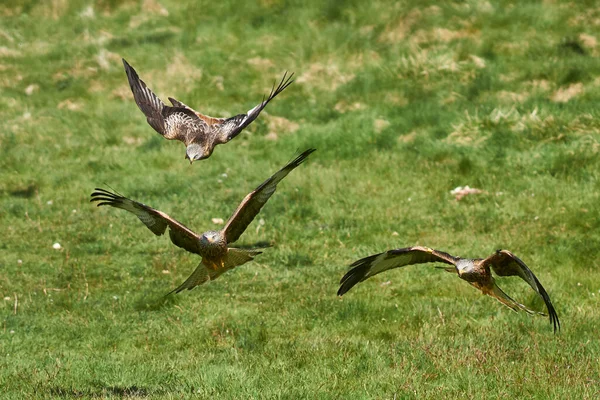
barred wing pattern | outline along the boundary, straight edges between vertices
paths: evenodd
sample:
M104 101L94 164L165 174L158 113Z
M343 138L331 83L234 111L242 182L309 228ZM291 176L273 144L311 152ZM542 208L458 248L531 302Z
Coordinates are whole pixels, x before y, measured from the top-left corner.
M244 198L238 207L229 219L222 231L228 243L233 243L238 239L269 199L275 191L278 183L303 162L316 149L308 149L277 172Z
M101 206L108 205L117 208L123 209L135 215L157 236L163 235L168 227L170 239L175 245L188 251L200 255L199 238L195 233L176 220L164 213L146 205L97 187L91 196L91 202L98 202L97 206Z
M165 105L139 77L136 71L123 58L123 62L128 79L130 87L137 105L145 115L150 126L167 139L173 140L179 140L183 142L187 145L195 138L208 132L208 126L206 122L199 118L193 110L184 104L179 102L173 107Z

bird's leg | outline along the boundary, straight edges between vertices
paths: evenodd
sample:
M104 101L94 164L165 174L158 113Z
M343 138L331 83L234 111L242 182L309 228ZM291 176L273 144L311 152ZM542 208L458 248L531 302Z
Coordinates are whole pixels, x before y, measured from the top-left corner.
M209 261L209 267L214 270L216 271L220 269L223 269L225 263L224 258L217 258L219 259Z

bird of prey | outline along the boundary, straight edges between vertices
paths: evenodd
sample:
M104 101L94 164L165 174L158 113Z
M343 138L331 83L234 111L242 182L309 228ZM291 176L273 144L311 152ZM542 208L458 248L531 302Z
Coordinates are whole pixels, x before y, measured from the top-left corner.
M155 235L160 236L169 228L169 235L172 242L177 246L202 257L201 263L185 282L172 291L178 293L185 289L189 290L210 280L214 280L226 271L250 261L262 251L230 247L241 235L273 194L279 182L304 161L316 149L308 149L273 175L245 197L221 230L217 231L209 230L199 235L166 214L151 207L97 187L91 196L91 202L98 202L98 206L108 205L114 207L123 209L136 215Z
M544 314L532 310L512 299L498 287L489 269L499 276L517 276L524 280L544 301L548 311L549 318L555 332L560 328L560 322L548 294L537 278L522 260L507 250L498 250L485 259L469 259L456 257L442 251L435 250L427 247L416 246L407 248L396 249L366 257L351 264L352 268L341 279L338 295L342 296L358 283L387 270L415 264L439 262L451 265L453 267L438 267L450 272L456 272L460 278L466 281L485 294L495 298L505 305L515 311L523 310L530 314Z
M292 82L293 73L288 76L286 72L278 86L273 87L268 97L245 114L239 114L229 118L216 118L204 115L194 110L176 99L169 97L172 106L165 105L140 78L134 69L123 59L123 63L136 104L145 115L150 126L167 139L182 141L186 146L186 154L185 158L192 162L210 157L216 145L227 143L236 136L245 128L254 121L271 100L288 87Z

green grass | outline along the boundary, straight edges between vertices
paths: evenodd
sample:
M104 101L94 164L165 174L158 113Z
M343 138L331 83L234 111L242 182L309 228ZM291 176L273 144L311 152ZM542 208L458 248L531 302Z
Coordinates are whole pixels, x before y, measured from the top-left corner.
M235 2L22 0L0 6L0 285L2 316L0 331L0 387L5 398L177 398L218 396L222 398L597 398L600 385L600 261L600 118L599 6L593 2L443 2L409 0L401 2ZM260 214L265 226L255 221L241 238L241 243L270 242L274 245L252 262L190 292L163 298L189 275L200 259L173 246L166 237L155 238L134 216L115 209L98 209L88 202L94 186L109 187L170 214L197 231L213 228L211 217L227 218L244 196L296 154L311 146L319 151L289 176ZM419 244L470 257L485 257L497 248L509 249L525 261L547 289L561 319L562 331L555 336L547 319L514 313L450 274L423 265L392 271L360 284L340 300L335 294L349 263L372 253ZM252 108L286 70L295 72L298 80L274 101L251 127L226 146L218 146L209 160L188 165L182 144L163 140L146 124L129 91L120 58L125 57L163 100L170 95L210 115L227 116ZM500 285L517 298L543 311L543 305L524 284L503 278ZM449 191L465 184L487 192L456 201Z

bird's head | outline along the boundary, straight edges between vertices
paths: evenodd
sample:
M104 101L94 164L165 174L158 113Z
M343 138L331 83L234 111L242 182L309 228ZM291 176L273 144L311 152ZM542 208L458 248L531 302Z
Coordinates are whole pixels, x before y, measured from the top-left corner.
M466 272L467 272L472 269L473 265L472 266L472 261L467 259L460 259L455 263L456 270L459 276L461 276Z
M197 143L193 143L188 145L186 149L186 154L185 159L188 159L190 161L190 165L193 161L202 160L208 158L212 153L212 149L206 148Z
M220 240L220 236L219 232L213 231L208 231L204 233L203 233L201 237L201 242L202 240L203 244L209 245L214 244Z

